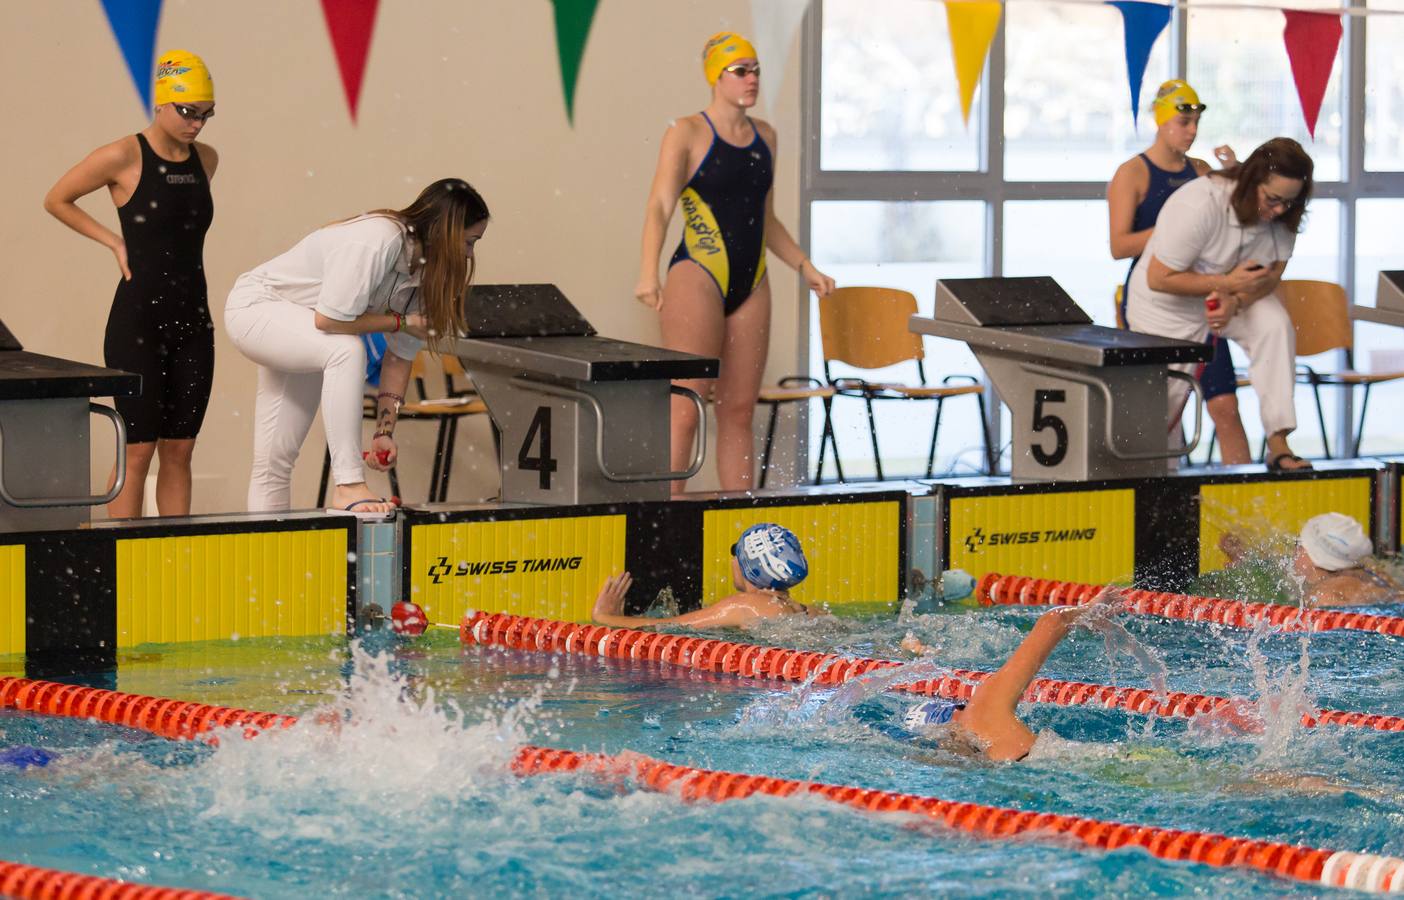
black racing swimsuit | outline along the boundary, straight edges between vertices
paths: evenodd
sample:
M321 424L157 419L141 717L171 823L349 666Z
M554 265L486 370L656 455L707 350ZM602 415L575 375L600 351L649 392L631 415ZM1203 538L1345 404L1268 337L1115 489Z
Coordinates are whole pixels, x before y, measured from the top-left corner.
M143 159L139 182L129 201L117 209L132 279L119 282L105 332L104 355L106 366L141 375L141 396L116 399L116 406L126 423L128 443L150 442L159 439L192 439L197 436L207 408L213 379L214 341L202 261L204 238L214 214L208 179L193 146L186 161L175 162L158 157L142 134L136 135Z

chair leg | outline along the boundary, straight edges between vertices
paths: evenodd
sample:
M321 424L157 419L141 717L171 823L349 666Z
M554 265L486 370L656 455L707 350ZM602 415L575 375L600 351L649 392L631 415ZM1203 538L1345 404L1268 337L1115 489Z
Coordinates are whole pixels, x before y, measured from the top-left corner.
M926 469L926 478L933 478L934 462L936 456L938 435L941 421L944 402L944 398L937 397L936 402L936 410Z
M836 434L832 420L832 398L825 397L821 401L824 411L824 424L821 436L821 450L819 466L816 472L815 485L822 481L822 475L824 456L824 446L826 441L832 450L838 483L846 483L846 478L843 472L841 460L836 442Z
M1363 433L1366 414L1370 394L1371 384L1367 383L1364 386L1359 419L1351 450L1352 456L1359 457L1361 443L1363 442Z
M387 470L387 473L391 486L392 497L402 497L397 471L397 467L392 467Z
M324 458L322 466L319 491L317 505L320 508L325 506L329 484L330 474L330 455L328 446L324 453Z
M1217 429L1211 431L1204 464L1207 466L1211 464L1217 440Z
M772 453L774 436L778 417L779 403L769 403L770 410L759 476L758 487L764 490L766 483Z
M1324 412L1318 384L1313 383L1312 388L1316 404L1319 425L1323 442L1323 449L1326 460L1333 458L1329 442L1329 438L1324 417Z
M879 482L885 480L881 459L877 433L872 398L865 398L867 414L874 457L876 477Z
M447 440L447 427L449 420L447 417L440 419L427 493L427 502L436 502L439 488L440 474L443 465Z

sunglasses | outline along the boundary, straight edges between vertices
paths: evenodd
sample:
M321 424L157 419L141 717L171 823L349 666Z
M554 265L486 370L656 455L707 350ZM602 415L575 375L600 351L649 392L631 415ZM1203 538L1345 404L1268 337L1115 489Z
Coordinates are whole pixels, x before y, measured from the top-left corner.
M174 109L181 118L187 121L195 121L204 122L211 118L215 115L215 110L212 108L202 113L195 107L177 103L172 105Z
M734 65L723 68L723 72L729 73L739 78L743 78L750 75L760 76L761 68L759 64L749 65Z

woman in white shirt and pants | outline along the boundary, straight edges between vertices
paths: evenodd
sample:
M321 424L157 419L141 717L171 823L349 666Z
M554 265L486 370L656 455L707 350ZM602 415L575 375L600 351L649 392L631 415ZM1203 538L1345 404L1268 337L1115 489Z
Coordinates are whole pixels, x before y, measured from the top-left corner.
M1285 438L1295 427L1295 337L1291 320L1274 294L1291 254L1312 189L1313 162L1298 143L1288 138L1273 138L1256 149L1240 166L1193 180L1168 197L1142 255L1131 276L1127 317L1137 331L1201 343L1211 330L1238 343L1250 358L1250 379L1260 401L1260 411L1268 445L1268 467L1274 470L1310 469L1310 464L1293 454ZM1183 407L1186 388L1178 381L1171 388L1171 428Z
M382 363L375 435L364 463L379 471L393 467L398 454L393 432L414 357L435 336L452 336L464 331L463 302L471 279L475 244L485 231L489 215L484 199L463 179L444 179L427 186L411 205L401 210L378 210L316 230L284 254L238 277L225 307L225 323L234 346L259 365L253 466L247 503L251 511L289 510L291 472L319 406L322 410L334 484L332 507L363 512L389 512L394 505L373 493L365 481L361 445L362 404L366 378L366 357L361 333L386 332L388 348Z

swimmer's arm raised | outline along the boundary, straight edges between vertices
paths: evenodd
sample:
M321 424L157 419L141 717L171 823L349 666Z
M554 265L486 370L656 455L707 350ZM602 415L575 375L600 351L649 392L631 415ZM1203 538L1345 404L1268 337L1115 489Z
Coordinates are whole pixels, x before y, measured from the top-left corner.
M624 572L607 579L599 593L592 612L592 619L599 624L615 627L638 628L655 627L663 625L682 625L700 628L737 627L753 622L758 616L739 595L729 597L707 608L667 618L623 615L624 600L632 581L631 574Z
M967 718L978 719L983 712L994 712L1012 716L1020 699L1053 650L1067 635L1070 625L1083 611L1075 608L1057 608L1044 613L1020 645L999 669L976 688L966 711Z

